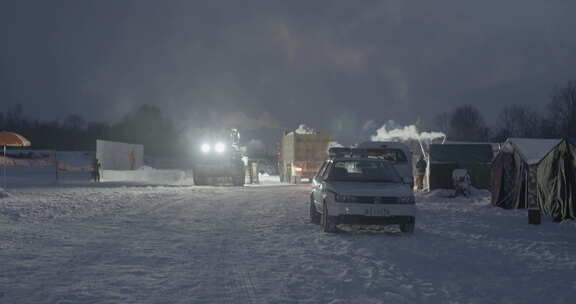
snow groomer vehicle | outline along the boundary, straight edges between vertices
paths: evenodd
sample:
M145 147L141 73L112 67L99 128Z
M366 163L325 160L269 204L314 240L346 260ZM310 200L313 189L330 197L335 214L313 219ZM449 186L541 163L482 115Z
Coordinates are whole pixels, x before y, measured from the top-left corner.
M243 186L245 182L245 164L243 160L243 154L239 146L240 140L240 135L237 129L225 129L221 130L213 130L204 135L200 142L199 151L197 151L193 167L193 177L196 185L231 184L235 186Z
M398 225L401 231L407 233L413 233L415 225L415 216L416 212L415 201L411 178L402 176L395 167L395 161L368 149L358 148L331 148L329 152L330 158L326 160L312 181L312 192L310 196L310 218L313 223L320 224L324 232L338 232L337 225L342 224L381 225Z

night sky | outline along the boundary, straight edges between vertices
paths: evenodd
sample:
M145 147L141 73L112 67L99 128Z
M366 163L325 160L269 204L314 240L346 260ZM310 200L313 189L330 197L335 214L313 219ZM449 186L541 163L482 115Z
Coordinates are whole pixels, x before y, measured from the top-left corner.
M392 119L401 124L412 124L419 119L431 125L435 115L466 103L477 105L489 123L494 124L503 106L514 104L524 104L544 108L554 86L576 78L576 0L494 0L472 1L461 0L377 1L287 1L97 0L0 0L0 100L2 111L7 105L22 104L27 116L46 120L61 119L72 113L80 114L88 121L114 122L142 103L157 105L180 125L224 121L259 127L295 128L301 123L348 138L357 136L366 122L372 120L380 124Z

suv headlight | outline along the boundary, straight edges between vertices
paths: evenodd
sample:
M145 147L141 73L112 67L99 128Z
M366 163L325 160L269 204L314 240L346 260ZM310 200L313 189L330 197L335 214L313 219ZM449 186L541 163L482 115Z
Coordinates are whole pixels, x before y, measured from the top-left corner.
M356 202L358 201L358 197L347 195L345 195L335 194L335 201L340 202Z
M399 203L409 204L413 204L415 201L414 196L408 196L404 197L399 197L398 200Z

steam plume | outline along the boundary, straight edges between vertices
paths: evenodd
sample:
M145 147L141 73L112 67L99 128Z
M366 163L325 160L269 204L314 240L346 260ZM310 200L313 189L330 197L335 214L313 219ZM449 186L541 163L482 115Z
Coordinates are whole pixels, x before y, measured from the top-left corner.
M415 125L404 126L404 127L396 125L394 121L390 120L388 123L384 124L381 128L376 131L376 134L371 136L371 141L397 141L420 140L426 140L431 141L435 139L444 138L447 136L441 132L423 132L419 133Z

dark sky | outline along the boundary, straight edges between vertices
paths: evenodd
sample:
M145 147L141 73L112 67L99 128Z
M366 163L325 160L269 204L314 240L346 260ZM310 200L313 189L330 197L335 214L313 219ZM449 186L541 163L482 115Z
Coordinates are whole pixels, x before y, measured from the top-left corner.
M419 119L430 123L435 115L465 103L476 104L492 124L503 106L516 103L543 108L554 86L576 78L576 0L473 0L288 1L97 0L0 0L0 101L2 106L20 103L29 117L53 120L76 112L88 120L114 122L140 104L157 104L180 124L220 119L258 126L277 126L293 128L302 123L346 137L355 136L366 121L412 123Z

